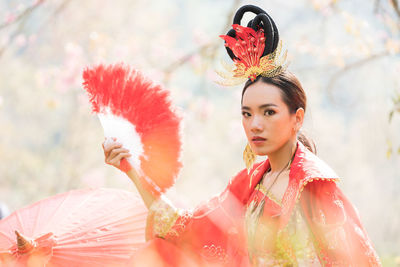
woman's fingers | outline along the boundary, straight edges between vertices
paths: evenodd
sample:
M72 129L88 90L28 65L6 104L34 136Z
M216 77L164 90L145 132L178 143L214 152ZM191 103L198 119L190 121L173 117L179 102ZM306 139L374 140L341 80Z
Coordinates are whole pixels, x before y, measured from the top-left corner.
M112 151L113 150L119 148L123 147L122 146L122 144L115 142L107 144L104 145L104 153L106 157L108 157Z
M115 157L119 154L122 153L129 153L129 150L124 148L114 148L114 149L110 151L112 152L110 152L108 157L111 159Z
M111 159L109 164L113 165L117 167L119 167L121 159L126 158L132 156L130 155L132 154L124 152L126 153L119 153L116 157L115 156L112 160Z
M123 148L121 143L117 142L115 137L110 138L112 139L108 138L102 143L103 151L104 149L105 161L106 163L114 166L118 168L120 167L120 163L121 159L126 158L131 156L128 149Z

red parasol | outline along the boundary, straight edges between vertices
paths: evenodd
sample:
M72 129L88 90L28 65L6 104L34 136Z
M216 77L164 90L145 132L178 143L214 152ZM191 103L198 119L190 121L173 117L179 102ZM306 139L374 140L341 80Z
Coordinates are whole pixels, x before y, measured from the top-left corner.
M77 266L126 266L132 253L143 246L145 242L144 233L147 210L141 200L132 193L127 191L114 189L87 189L83 190L76 190L61 194L42 200L17 211L0 221L0 266L66 266L70 267Z

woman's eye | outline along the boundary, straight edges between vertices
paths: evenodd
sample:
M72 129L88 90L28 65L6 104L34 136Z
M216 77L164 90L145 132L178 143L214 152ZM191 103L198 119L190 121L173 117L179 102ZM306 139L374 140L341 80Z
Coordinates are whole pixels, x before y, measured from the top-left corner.
M275 114L276 112L273 110L266 110L264 113L264 115L269 115L270 116Z
M252 115L250 113L243 111L242 114L244 117L249 117Z

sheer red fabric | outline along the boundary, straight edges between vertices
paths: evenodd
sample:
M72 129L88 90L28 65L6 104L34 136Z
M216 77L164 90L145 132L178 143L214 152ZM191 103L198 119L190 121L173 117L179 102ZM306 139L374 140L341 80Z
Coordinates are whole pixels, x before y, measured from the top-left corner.
M255 165L248 176L246 168L238 173L230 182L224 192L192 211L180 211L161 199L151 209L148 216L147 229L147 238L150 243L149 247L156 246L156 254L166 264L173 250L177 259L190 260L193 266L251 266L248 250L248 242L245 229L245 214L252 195L256 186L269 166L269 160ZM362 225L356 210L337 186L338 176L321 160L315 155L306 149L302 143L298 142L296 153L290 169L288 186L282 200L277 226L277 232L286 228L295 208L299 207L312 237L312 243L318 257L319 265L326 266L381 266L379 259L365 230ZM160 249L163 245L173 247L171 250ZM169 266L180 266L177 262Z

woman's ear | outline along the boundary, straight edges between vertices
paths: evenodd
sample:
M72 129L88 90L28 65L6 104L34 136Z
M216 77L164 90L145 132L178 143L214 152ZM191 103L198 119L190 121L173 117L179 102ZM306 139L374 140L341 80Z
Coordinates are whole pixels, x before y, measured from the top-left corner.
M302 126L304 119L304 109L302 108L298 108L295 115L296 125L297 130L299 130Z

